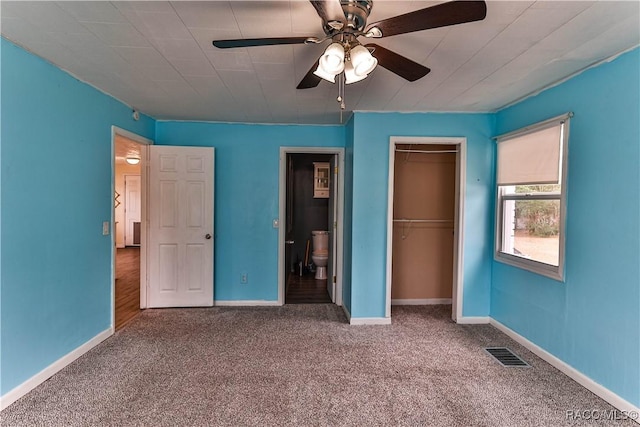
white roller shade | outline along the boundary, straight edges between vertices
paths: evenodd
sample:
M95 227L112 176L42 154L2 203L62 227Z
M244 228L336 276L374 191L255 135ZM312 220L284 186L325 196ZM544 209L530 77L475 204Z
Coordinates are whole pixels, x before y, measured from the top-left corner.
M518 136L498 140L497 149L497 185L542 184L550 184L559 183L561 174L562 130L562 122L558 124Z

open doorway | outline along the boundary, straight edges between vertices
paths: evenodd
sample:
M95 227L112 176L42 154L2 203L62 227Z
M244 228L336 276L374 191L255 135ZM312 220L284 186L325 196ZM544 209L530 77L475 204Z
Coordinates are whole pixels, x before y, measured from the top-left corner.
M146 282L146 275L143 268L146 259L144 235L144 218L146 203L145 191L146 175L144 171L147 145L151 142L137 135L114 127L112 132L114 208L112 225L113 237L112 271L113 277L113 325L115 330L120 329L137 316L144 305L144 299L140 296L145 294L145 288L140 284Z
M330 203L332 196L331 162L334 154L290 153L287 157L286 231L285 266L287 279L285 285L285 303L332 303L328 287L331 268L328 264L331 251L329 247L330 227Z
M415 305L451 304L452 318L456 320L462 317L462 238L466 138L395 137L390 139L389 172L389 189L387 235L387 292L386 317L391 317L391 304Z
M322 303L331 303L342 304L342 233L343 179L340 165L343 160L343 150L336 148L281 148L280 167L280 184L279 265L279 304Z

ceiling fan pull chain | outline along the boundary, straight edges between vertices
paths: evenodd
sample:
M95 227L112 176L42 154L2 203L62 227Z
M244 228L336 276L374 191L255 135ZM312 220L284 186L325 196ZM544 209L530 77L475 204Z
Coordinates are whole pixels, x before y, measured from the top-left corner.
M345 77L344 72L338 75L338 94L337 101L340 105L341 110L344 110L346 106L345 105Z
M345 95L345 76L344 72L343 72L338 75L338 95L336 100L340 105L340 123L344 122L343 121L343 112L345 109L345 103L344 99Z

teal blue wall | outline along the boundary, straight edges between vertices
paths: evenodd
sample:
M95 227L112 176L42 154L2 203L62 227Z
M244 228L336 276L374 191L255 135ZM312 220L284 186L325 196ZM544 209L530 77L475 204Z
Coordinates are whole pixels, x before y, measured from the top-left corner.
M385 313L387 201L389 161L389 142L391 136L467 137L467 164L464 235L464 272L463 281L464 291L463 316L488 316L490 308L491 253L494 190L493 183L493 171L494 145L490 139L493 133L494 117L488 114L380 113L355 113L353 139L352 255L351 270L351 313L353 317L383 317Z
M342 126L260 125L168 121L156 123L156 143L163 145L183 145L216 147L215 174L215 299L220 301L227 300L255 300L278 301L278 230L272 227L272 220L278 218L279 158L280 146L344 147L345 131ZM241 285L240 280L242 272L248 273L248 283Z
M351 311L351 283L352 271L351 267L352 261L352 242L353 202L353 146L354 124L353 114L345 127L345 181L345 196L343 226L344 230L343 269L343 304L350 314Z
M640 201L640 50L636 49L611 62L590 70L562 84L497 114L498 133L504 133L570 111L576 113L570 124L566 258L566 284L497 262L493 262L493 280L491 302L491 316L632 403L640 407Z
M154 137L154 121L143 115L138 123L133 121L130 108L79 81L66 73L3 39L0 46L1 62L1 190L2 224L0 243L2 247L0 287L1 354L0 358L1 394L6 393L55 361L111 326L111 236L102 236L102 221L110 221L113 197L111 186L111 124L148 137Z

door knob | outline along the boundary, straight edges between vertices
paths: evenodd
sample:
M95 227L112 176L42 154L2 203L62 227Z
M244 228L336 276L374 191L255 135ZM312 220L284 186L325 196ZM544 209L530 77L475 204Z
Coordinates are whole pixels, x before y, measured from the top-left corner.
M295 243L294 240L286 240L285 243L288 244L293 244Z
M207 233L205 236L205 240L206 239L208 240L212 238L211 234Z

